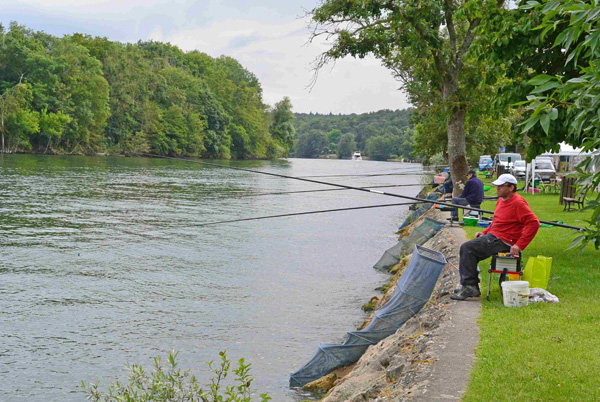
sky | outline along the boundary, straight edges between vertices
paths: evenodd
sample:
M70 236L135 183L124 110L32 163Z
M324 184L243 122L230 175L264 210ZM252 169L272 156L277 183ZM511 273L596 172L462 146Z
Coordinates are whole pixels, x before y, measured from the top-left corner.
M35 31L42 31L57 36L80 33L103 37L113 41L134 43L140 40L154 40L173 44L185 51L197 50L215 57L226 55L235 58L247 69L257 76L263 89L264 102L273 105L285 96L290 97L295 112L331 113L338 114L363 113L386 109L402 109L410 106L405 95L399 89L400 85L376 58L355 59L348 57L326 66L320 71L315 85L309 89L314 73L312 68L315 58L328 47L323 41L308 43L310 32L307 12L319 4L318 0L127 0L12 0L0 2L0 21L6 28L12 20Z

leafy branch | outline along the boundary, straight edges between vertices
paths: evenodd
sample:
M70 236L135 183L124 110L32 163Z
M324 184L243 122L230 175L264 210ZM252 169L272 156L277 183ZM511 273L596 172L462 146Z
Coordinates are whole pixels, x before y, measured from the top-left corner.
M210 381L208 393L202 390L195 376L191 375L189 370L182 371L178 366L176 360L178 352L170 352L167 365L164 369L160 356L154 359L154 369L152 373L145 372L141 365L131 365L128 383L123 385L118 381L114 384L110 385L106 393L99 391L96 383L88 386L82 381L82 386L88 393L88 399L97 402L141 402L145 401L162 402L252 402L250 388L253 379L249 373L251 364L245 364L244 358L238 361L238 367L233 370L236 385L226 386L222 394L223 383L230 372L231 364L226 355L226 350L219 353L221 360L215 368L212 361L207 363L214 375ZM265 393L260 395L260 402L267 402L272 399Z

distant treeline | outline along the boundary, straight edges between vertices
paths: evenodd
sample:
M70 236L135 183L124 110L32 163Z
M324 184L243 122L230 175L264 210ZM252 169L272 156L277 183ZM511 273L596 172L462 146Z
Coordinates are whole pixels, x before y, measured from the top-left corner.
M266 158L286 156L294 141L293 115L289 99L285 98L272 108L263 103L261 86L256 77L233 58L224 56L215 59L199 51L184 52L175 46L154 41L125 44L98 37L76 34L60 38L41 32L35 32L12 22L8 30L0 25L0 83L1 151L6 152L91 153L109 152L129 154L154 153L164 155L191 155L212 158Z
M412 126L409 120L412 109L405 109L401 110L383 110L375 112L362 114L338 115L309 114L297 113L294 124L296 131L296 142L292 152L295 157L317 157L323 154L337 154L340 158L349 156L355 151L360 151L374 160L384 160L396 157L414 159L412 138L413 134Z

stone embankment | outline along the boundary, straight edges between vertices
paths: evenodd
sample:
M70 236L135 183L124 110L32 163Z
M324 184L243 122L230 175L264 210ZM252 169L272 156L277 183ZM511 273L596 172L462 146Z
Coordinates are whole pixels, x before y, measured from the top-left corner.
M466 239L462 228L445 226L423 246L443 253L448 262L444 268L429 302L421 310L393 335L370 347L357 363L351 366L339 369L325 377L307 385L306 389L329 390L321 402L396 401L422 401L459 400L466 387L471 366L474 359L474 350L479 338L477 320L480 310L479 299L456 303L450 299L450 294L459 283L458 262L458 249ZM411 257L407 256L392 268L393 277L384 294L377 303L378 308L387 302L395 290L397 281ZM425 216L444 222L448 215L432 209ZM408 232L422 223L423 216L407 228ZM363 325L369 324L370 317Z

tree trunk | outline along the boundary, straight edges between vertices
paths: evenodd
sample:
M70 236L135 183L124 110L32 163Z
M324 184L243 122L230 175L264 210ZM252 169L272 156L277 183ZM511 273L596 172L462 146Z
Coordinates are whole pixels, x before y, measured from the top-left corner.
M461 194L467 179L468 165L466 157L465 120L466 109L460 100L460 96L458 92L458 70L448 75L444 83L443 98L449 109L449 114L447 126L448 145L448 161L453 183L453 198Z
M453 197L457 197L461 194L467 179L468 165L466 157L466 143L464 130L465 116L465 112L464 108L457 108L452 114L448 123L448 145L449 165L453 183Z

